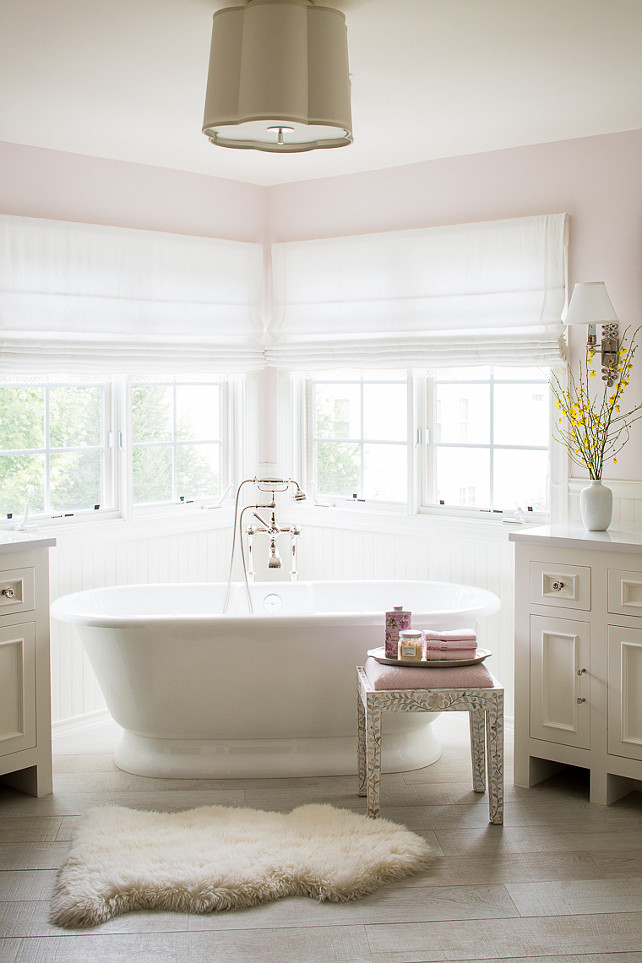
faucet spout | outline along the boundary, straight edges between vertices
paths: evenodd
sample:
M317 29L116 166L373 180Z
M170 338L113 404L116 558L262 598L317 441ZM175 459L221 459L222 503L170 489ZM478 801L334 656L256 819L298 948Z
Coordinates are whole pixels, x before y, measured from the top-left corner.
M279 554L277 544L277 539L276 535L270 535L270 548L269 553L268 568L273 569L271 568L280 569L282 566L282 560Z

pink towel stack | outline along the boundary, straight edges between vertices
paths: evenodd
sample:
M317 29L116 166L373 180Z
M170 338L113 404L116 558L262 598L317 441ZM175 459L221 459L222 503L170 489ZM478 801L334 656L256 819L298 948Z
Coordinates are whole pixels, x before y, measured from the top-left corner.
M449 631L441 631L423 630L423 659L427 661L442 660L458 660L471 658L475 656L477 645L476 633L471 629Z

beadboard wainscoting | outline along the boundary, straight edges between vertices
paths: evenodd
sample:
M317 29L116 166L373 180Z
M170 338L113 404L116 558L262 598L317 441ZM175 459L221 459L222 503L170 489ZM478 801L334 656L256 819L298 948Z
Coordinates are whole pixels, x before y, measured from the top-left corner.
M350 518L346 512L340 521L328 518L323 525L306 520L300 550L301 569L307 579L324 579L330 571L334 579L424 579L474 585L494 592L503 602L500 611L480 622L479 645L494 652L487 664L505 686L505 714L512 719L514 604L514 549L508 538L509 525L469 523L458 520L431 520L419 518L410 523L381 522L375 531L369 519ZM405 599L381 599L382 611Z
M493 651L490 667L506 686L506 716L512 716L513 632L513 546L507 541L508 526L471 524L459 522L377 518L311 510L301 517L299 568L300 579L427 579L472 584L494 591L502 600L502 611L484 621L479 644ZM125 523L57 533L57 546L51 550L51 598L93 587L114 584L201 581L223 581L227 578L231 537L231 519L214 527L196 526L198 519L160 535L158 524L151 535L149 525ZM93 722L105 711L105 704L74 627L54 621L52 625L52 715L57 730ZM382 612L391 604L404 600L381 599Z
M304 579L427 579L477 585L498 594L502 602L501 611L485 620L480 628L480 645L494 652L488 664L506 688L506 718L513 714L514 552L508 540L509 525L464 522L458 519L400 518L318 509L298 511L296 520L303 527L299 548L299 578ZM223 581L227 578L231 538L231 516L213 518L200 516L170 521L96 525L56 532L57 546L51 550L51 599L79 590L111 584L204 581ZM103 698L73 626L52 623L52 716L58 728L90 721L105 710ZM606 482L614 493L613 525L642 522L642 481ZM574 478L569 485L569 519L579 519L579 491L587 482ZM381 599L382 611L402 599Z
M604 478L602 483L613 491L613 510L611 528L616 528L619 524L626 525L642 523L642 481L635 481L611 480ZM579 496L581 490L589 484L589 480L572 478L569 482L569 521L575 522L580 520Z
M102 528L98 525L56 534L57 544L50 554L50 589L51 601L65 594L105 585L146 583L223 581L227 579L231 538L231 522L215 527L207 527L201 522L198 529L191 520L186 524L183 519L182 531L163 522L154 525L154 534L150 534L150 524L108 523ZM51 632L52 686L52 719L56 728L89 722L101 711L106 711L103 698L74 626L52 620ZM162 528L170 528L162 535Z

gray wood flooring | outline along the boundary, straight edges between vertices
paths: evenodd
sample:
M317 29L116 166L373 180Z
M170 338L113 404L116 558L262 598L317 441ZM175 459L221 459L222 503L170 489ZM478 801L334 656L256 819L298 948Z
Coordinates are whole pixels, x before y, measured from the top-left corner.
M130 913L86 932L65 931L48 924L51 887L81 814L90 806L112 804L159 810L174 810L209 804L243 805L272 810L288 810L301 803L323 801L364 813L366 801L356 796L356 776L266 780L153 780L119 772L112 763L113 726L103 726L55 739L55 794L37 800L0 786L0 963L111 963L115 961L203 963L417 963L424 961L503 961L507 963L642 963L642 794L635 792L608 809L589 804L586 774L572 769L529 791L512 786L511 732L507 734L506 805L504 826L489 826L486 796L472 793L467 715L450 712L435 722L444 745L441 760L424 770L382 777L382 815L425 835L439 858L425 875L387 887L358 902L343 905L321 904L306 898L293 898L243 911L202 916L176 913Z

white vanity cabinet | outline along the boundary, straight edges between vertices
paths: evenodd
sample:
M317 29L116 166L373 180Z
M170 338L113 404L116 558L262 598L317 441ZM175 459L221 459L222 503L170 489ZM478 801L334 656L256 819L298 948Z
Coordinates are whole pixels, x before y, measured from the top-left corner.
M607 805L633 789L642 789L642 529L591 533L578 526L548 526L509 533L515 545L515 784L528 787L546 778L566 764L590 770L590 801Z
M27 534L0 532L0 781L36 796L52 793L49 613L49 547L55 544L55 539L31 537Z

